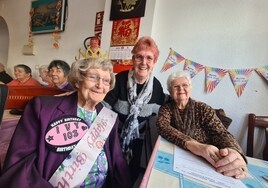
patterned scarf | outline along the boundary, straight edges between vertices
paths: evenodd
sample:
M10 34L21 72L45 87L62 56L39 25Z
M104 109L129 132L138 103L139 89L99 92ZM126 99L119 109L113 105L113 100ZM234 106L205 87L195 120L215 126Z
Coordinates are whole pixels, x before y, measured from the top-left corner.
M170 107L173 114L174 114L172 118L174 118L174 125L176 126L175 128L185 134L191 137L193 137L193 134L196 127L195 118L194 101L190 98L183 112L180 112L180 111L175 101L173 101L170 103Z
M128 91L128 100L130 104L130 111L128 116L124 124L122 132L121 137L123 140L122 149L125 154L126 154L127 158L131 158L131 153L132 153L130 145L131 145L131 141L137 138L139 138L139 127L138 116L141 110L142 106L148 103L151 98L153 89L153 77L151 74L148 78L145 82L145 83L139 95L137 95L137 84L133 75L133 70L130 70L128 76L128 83L127 87Z

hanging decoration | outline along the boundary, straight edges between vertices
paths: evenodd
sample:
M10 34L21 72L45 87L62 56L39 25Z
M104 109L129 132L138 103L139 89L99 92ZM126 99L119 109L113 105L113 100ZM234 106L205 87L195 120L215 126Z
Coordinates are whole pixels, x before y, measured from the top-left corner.
M174 66L178 64L184 60L185 60L185 58L176 52L171 48L170 47L170 51L168 56L160 72L163 72Z
M217 68L210 67L206 67L205 69L206 79L206 89L207 93L211 93L213 90L219 83L226 74L227 72L226 70Z
M251 75L254 70L261 76L265 78L267 82L268 80L268 65L260 67L253 69L232 69L230 70L211 67L207 67L205 66L185 58L181 55L172 49L170 47L170 52L167 59L164 64L160 72L163 72L174 66L179 63L185 60L184 68L183 69L189 72L192 78L198 74L201 70L205 69L206 89L207 93L211 93L216 87L226 74L229 73L229 74L238 97L240 97L242 94Z
M33 46L33 41L32 26L32 18L34 14L34 8L31 8L30 13L29 11L30 16L29 29L28 44L29 46Z
M59 29L59 25L60 11L62 7L62 3L61 0L58 0L56 7L56 14L55 23L56 21L55 29L52 35L54 39L54 43L53 44L54 48L58 49L59 47L59 40L61 36L60 37Z
M266 80L267 82L268 80L268 65L266 66L260 67L255 69L255 70L259 75L263 76Z
M188 59L186 59L185 62L184 66L184 70L187 70L190 74L191 78L192 78L196 75L202 70L204 69L204 66Z
M244 89L249 79L249 77L250 77L253 70L254 69L232 69L234 70L229 70L229 74L231 78L233 84L236 92L239 98L241 96Z

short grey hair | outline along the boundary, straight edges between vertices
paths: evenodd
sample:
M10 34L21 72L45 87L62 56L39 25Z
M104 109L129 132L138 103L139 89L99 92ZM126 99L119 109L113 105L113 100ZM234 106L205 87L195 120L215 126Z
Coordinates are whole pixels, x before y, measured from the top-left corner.
M171 84L173 81L183 77L184 78L186 78L191 86L191 77L189 72L184 70L185 71L181 71L175 72L170 74L167 80L167 89L170 93L171 91Z
M113 70L113 66L110 60L106 59L102 60L96 57L89 57L89 58L76 61L73 64L72 62L71 69L69 75L68 80L75 88L76 86L76 84L84 80L85 79L84 77L88 70L91 69L101 69L104 71L108 71L110 74L111 79L110 84L110 90L112 90L114 88L115 84L115 76Z

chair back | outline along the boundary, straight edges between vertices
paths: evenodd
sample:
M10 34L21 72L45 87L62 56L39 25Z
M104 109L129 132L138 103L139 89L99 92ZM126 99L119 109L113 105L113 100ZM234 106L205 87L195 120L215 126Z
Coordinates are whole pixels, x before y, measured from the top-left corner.
M26 105L33 97L38 96L48 96L60 94L61 94L67 91L57 89L59 88L40 86L8 86L9 93L8 94L5 106L5 109L24 109L24 108Z
M255 127L258 127L265 131L265 135L266 141L263 151L263 159L268 161L268 116L256 116L256 115L252 113L248 115L248 130L247 147L247 156L253 157L254 145L254 133Z
M4 112L4 108L6 103L6 101L8 94L8 87L6 85L2 84L0 84L0 124L1 124Z
M232 122L232 119L228 117L227 116L224 110L220 108L221 109L215 109L216 114L217 116L221 121L225 127L227 130Z

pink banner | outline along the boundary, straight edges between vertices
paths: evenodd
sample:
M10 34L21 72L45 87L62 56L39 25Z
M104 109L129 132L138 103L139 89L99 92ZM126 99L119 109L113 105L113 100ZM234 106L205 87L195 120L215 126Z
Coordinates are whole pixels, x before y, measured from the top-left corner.
M258 74L262 76L268 81L268 65L266 66L260 67L255 69L255 70Z
M176 52L172 49L170 49L170 52L160 72L163 72L174 66L178 64L185 59L185 58Z
M239 98L241 96L244 89L248 81L250 76L251 76L253 69L232 69L234 70L229 70L229 74L231 78L233 84L236 92Z
M202 70L204 69L204 66L195 62L192 61L188 59L186 59L185 62L184 66L184 70L188 71L190 74L191 78L192 78L196 75Z
M227 71L228 70L223 69L208 67L205 68L206 78L206 89L207 93L211 93L216 87L225 75L226 75Z

